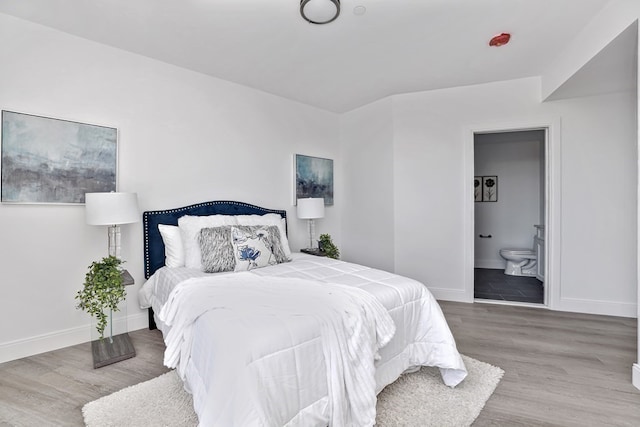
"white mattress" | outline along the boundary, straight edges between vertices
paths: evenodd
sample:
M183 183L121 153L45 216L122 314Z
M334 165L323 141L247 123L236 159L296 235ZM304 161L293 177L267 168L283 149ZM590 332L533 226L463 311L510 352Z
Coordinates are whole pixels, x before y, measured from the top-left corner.
M242 316L236 316L233 325L223 326L219 313L212 309L199 316L193 327L193 337L188 360L184 361L185 387L194 394L194 405L202 425L274 425L327 426L331 417L326 365L318 324L304 317L283 327L283 319L257 326L247 320L243 338L239 338L235 323L244 323ZM453 387L465 378L466 370L444 317L436 301L425 286L414 280L383 271L345 262L303 254L293 254L293 262L254 270L250 273L261 278L279 277L304 279L359 288L373 295L384 307L395 325L396 332L390 342L379 350L379 359L375 361L375 394L397 379L400 374L411 367L422 365L439 367L445 383ZM160 313L176 285L191 278L213 276L199 271L182 268L162 268L144 284L140 292L140 301L143 308L151 306L156 314ZM258 361L245 361L239 364L235 352L240 347L245 349L247 341L251 343L250 351ZM159 326L166 338L170 329L160 321ZM231 408L239 398L242 404ZM235 273L220 273L214 276L227 275Z

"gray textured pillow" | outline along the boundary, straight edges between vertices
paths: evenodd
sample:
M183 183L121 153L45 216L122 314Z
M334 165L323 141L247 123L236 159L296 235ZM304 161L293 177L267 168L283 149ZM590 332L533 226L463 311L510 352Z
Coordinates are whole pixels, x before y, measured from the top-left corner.
M282 245L280 232L277 226L234 226L237 228L242 229L250 229L250 233L260 229L266 229L268 234L266 243L269 248L273 254L277 264L290 261L285 252Z
M209 273L232 271L235 269L236 260L231 238L231 226L221 226L219 227L203 228L198 235L198 240L201 252L201 257L202 271ZM270 249L274 256L276 263L281 263L290 261L285 252L282 246L279 230L277 226L232 226L246 233L257 236L256 232L259 230L267 230L267 236L265 240L265 245Z
M229 271L233 271L235 267L235 260L233 247L231 243L231 226L221 226L217 227L205 228L201 229L198 235L198 242L200 246L201 256L202 271L209 273L213 273Z

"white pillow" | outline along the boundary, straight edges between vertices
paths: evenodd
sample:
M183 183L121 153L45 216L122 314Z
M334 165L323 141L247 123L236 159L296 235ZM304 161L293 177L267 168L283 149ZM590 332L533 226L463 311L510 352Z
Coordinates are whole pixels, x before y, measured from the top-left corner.
M182 239L185 257L185 266L188 268L196 268L202 270L200 245L198 239L199 234L201 229L206 228L223 226L228 225L237 225L236 217L232 215L191 216L186 215L178 219L178 223Z
M234 271L246 271L271 265L275 265L277 263L274 255L269 248L268 244L268 230L264 228L252 231L242 230L237 227L231 227L231 240L235 261L235 267Z
M158 228L164 243L165 249L165 265L172 268L179 267L183 267L185 264L185 255L180 230L178 226L159 224Z
M286 232L286 220L278 214L270 213L271 214L259 215L240 215L236 216L237 221L237 225L273 225L279 228L282 248L288 260L291 260L291 253Z

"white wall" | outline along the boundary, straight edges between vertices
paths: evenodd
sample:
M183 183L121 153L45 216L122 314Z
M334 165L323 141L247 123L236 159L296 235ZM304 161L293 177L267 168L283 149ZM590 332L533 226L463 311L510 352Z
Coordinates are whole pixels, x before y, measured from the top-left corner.
M640 3L636 0L614 0L609 3L581 32L543 74L541 95L543 99L547 99L579 70L600 52L607 45L632 25L636 25L636 48L635 52L636 88L634 95L635 99L631 108L634 112L635 120L634 138L637 152L637 146L640 141L640 130L637 125L640 121L640 99L638 92L640 81L637 71L640 67L640 40L637 33L638 21L640 17ZM636 269L636 297L632 299L636 304L637 308L636 315L639 319L638 336L638 358L632 369L632 380L635 387L640 389L640 280L640 269ZM640 176L636 176L637 187L636 195L636 215L640 215ZM640 233L636 238L636 250L635 265L640 268ZM635 232L639 232L640 216L636 216ZM636 171L640 161L640 157L636 157Z
M636 166L635 93L626 93L545 103L539 103L539 80L533 78L489 84L394 96L394 139L396 272L424 281L438 298L466 300L463 254L465 230L464 206L470 184L465 182L464 146L466 133L475 127L499 123L561 121L561 173L562 191L560 299L555 309L632 316L636 316Z
M636 96L632 93L590 98L578 98L550 103L563 115L562 239L563 245L562 258L561 299L563 308L572 311L589 307L593 312L606 311L605 307L619 305L620 312L608 312L633 317L636 312L636 272L637 254L635 237L637 228L636 183L632 177L637 175L637 139L635 125Z
M544 147L544 131L527 131L480 134L476 134L474 144L475 176L498 176L498 202L476 202L474 206L475 210L475 268L505 268L506 261L500 256L499 251L504 248L518 248L533 249L533 237L536 233L535 224L544 224L544 216L540 216L541 190L540 164L544 164L541 154L540 146ZM491 238L481 238L480 235L491 235Z
M638 309L637 316L638 320L637 331L637 358L632 370L632 377L633 385L640 390L640 280L638 282L637 303ZM640 148L636 149L639 151L637 161L638 174L637 179L637 224L639 224L637 228L637 245L638 251L636 260L638 265L636 280L640 278L640 191ZM640 73L636 72L636 136L638 143L636 147L640 146ZM640 70L640 31L636 33L638 50L636 56L636 70Z
M439 298L464 299L465 275L463 262L465 219L463 211L465 188L464 140L470 128L504 123L562 121L562 276L558 309L636 316L637 212L637 94L625 93L540 104L540 81L531 79L395 96L347 114L342 117L253 90L100 45L0 14L0 37L3 65L0 69L0 108L117 127L120 132L120 191L138 191L142 210L167 208L212 199L238 199L273 208L288 207L292 248L305 247L306 223L296 220L291 202L292 154L299 153L336 159L335 204L319 222L317 232L330 232L348 259L390 269L426 282ZM1 204L0 215L0 267L2 271L0 310L0 328L0 361L89 340L89 316L75 309L74 296L81 285L88 264L106 253L106 230L85 225L82 206L30 206ZM142 282L142 240L140 224L123 227L123 256L136 281L128 302L133 327L145 327L146 315L137 309L136 292Z
M612 0L581 31L544 71L542 77L541 95L543 100L553 96L555 91L557 90L593 58L625 30L640 18L640 3L636 0ZM601 78L608 78L608 75L602 75ZM594 85L601 86L597 81Z
M394 270L394 242L393 139L392 106L391 99L387 98L342 115L340 120L341 158L345 165L344 176L345 208L341 211L343 224L342 232L343 242L341 252L344 260L392 271Z
M4 109L115 127L119 128L119 190L138 192L141 210L163 209L214 199L234 199L272 208L288 209L292 249L305 246L306 223L296 219L292 199L292 154L299 153L335 159L339 169L339 124L337 115L98 44L0 14L0 50L3 60L0 69L0 108ZM0 362L22 356L90 340L90 316L75 308L74 294L81 288L87 266L94 260L106 255L106 228L85 226L83 206L19 205L0 204L0 268L2 272L0 313ZM130 329L146 327L146 314L137 308L137 290L143 281L141 224L123 226L122 257L137 283L127 291ZM328 207L324 220L318 221L318 232L329 232L340 243L340 220L334 207ZM342 178L336 173L336 206L340 206L342 195Z

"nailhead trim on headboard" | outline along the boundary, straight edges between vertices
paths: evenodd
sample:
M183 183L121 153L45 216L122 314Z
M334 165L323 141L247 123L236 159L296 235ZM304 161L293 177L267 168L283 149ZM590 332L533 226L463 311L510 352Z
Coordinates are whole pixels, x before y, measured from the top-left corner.
M163 249L164 245L158 231L154 237L150 236L150 223L154 218L154 223L162 224L166 218L168 224L176 225L178 217L189 214L203 216L219 214L228 215L245 215L275 213L281 215L286 221L286 211L265 208L243 202L233 201L210 201L172 209L153 211L144 211L143 216L144 250L145 278L149 278L153 272L152 260L150 253L150 248L159 245ZM152 239L159 239L159 241L152 241ZM230 214L231 210L236 210ZM164 250L162 254L164 258Z

